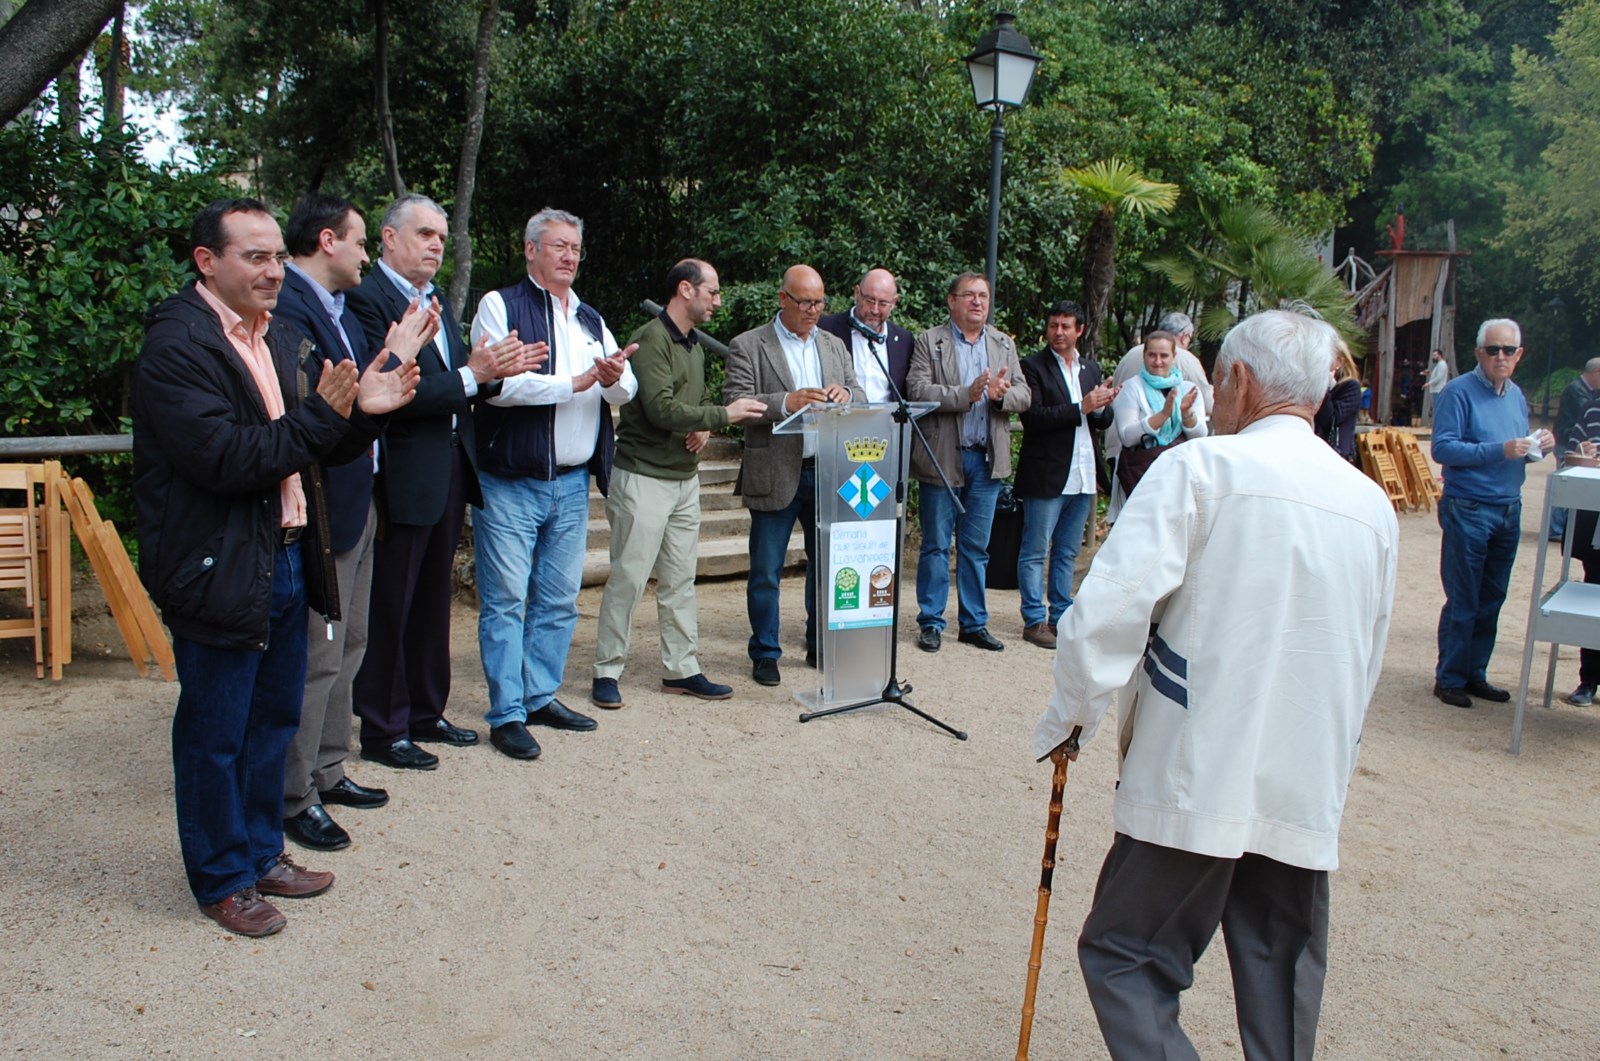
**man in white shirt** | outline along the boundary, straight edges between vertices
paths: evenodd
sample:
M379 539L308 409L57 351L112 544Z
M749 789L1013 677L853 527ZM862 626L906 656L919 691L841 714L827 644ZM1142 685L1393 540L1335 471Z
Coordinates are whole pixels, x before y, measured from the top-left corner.
M1430 366L1426 377L1421 416L1422 422L1425 426L1432 427L1434 407L1440 394L1451 377L1450 367L1442 351L1435 348L1430 355Z
M1076 345L1084 329L1082 309L1075 303L1063 300L1050 307L1046 325L1046 347L1021 362L1022 372L1032 396L1030 407L1021 414L1023 433L1014 486L1014 495L1023 500L1024 526L1018 561L1018 580L1025 640L1042 648L1056 648L1056 623L1071 605L1075 562L1097 496L1095 449L1091 429L1105 431L1112 423L1111 404L1120 389L1103 384L1098 363L1081 359ZM1049 556L1048 611L1045 599L1045 558Z
M575 626L587 540L589 475L606 494L615 457L611 406L624 405L638 392L628 359L636 346L620 349L599 313L579 299L572 286L585 253L580 218L548 207L530 218L525 230L526 279L482 297L472 328L473 341L516 334L525 342L548 345L549 359L542 368L506 378L499 393L478 406L475 417L483 505L473 519L479 602L479 641L490 701L486 716L494 748L515 759L537 758L541 749L526 727L531 724L572 731L594 731L597 723L557 700Z
M854 291L854 305L850 311L820 317L817 327L838 337L851 352L854 372L867 401L875 403L898 401L904 393L913 340L912 333L889 319L898 301L898 290L895 277L885 269L871 269L863 276Z
M1035 755L1077 757L1121 688L1116 830L1079 943L1080 963L1101 1030L1113 1060L1198 1056L1178 1024L1179 994L1193 983L1193 967L1221 923L1233 977L1243 1052L1247 1058L1311 1058L1326 968L1329 871L1336 868L1338 831L1367 708L1379 675L1391 615L1398 553L1398 523L1384 493L1313 434L1312 418L1326 390L1336 335L1330 325L1291 313L1270 310L1239 323L1224 343L1216 367L1215 436L1192 441L1165 454L1141 480L1060 625L1053 694L1033 736Z

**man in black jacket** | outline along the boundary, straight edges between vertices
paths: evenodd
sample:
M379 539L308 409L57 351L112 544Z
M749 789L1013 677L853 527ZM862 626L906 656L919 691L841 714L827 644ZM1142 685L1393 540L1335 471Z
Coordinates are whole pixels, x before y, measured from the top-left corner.
M1090 429L1106 430L1112 423L1111 403L1119 389L1103 385L1100 365L1080 357L1076 344L1084 329L1082 310L1073 302L1054 303L1047 314L1046 347L1021 362L1022 370L1032 396L1030 408L1021 414L1023 436L1013 493L1024 502L1024 529L1018 561L1018 578L1025 641L1054 650L1056 623L1071 604L1075 561L1096 497L1095 449ZM1046 611L1044 565L1049 556L1048 607Z
M203 913L238 935L268 935L287 921L262 895L298 897L317 894L332 884L332 874L304 871L283 854L282 809L285 751L298 723L307 657L307 603L336 618L338 596L328 550L320 460L339 462L369 447L378 427L371 419L408 402L416 386L416 366L359 374L353 361L316 365L313 345L296 332L268 327L283 279L285 248L277 224L260 202L240 199L215 201L200 212L190 232L194 264L201 278L153 310L133 377L134 479L142 579L171 630L181 687L173 722L174 789L180 841L189 885Z

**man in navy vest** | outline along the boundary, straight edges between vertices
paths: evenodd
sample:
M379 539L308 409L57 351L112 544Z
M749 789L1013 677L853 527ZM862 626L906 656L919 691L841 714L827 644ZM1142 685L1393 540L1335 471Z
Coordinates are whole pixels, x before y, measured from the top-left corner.
M389 798L383 789L363 787L344 775L352 724L352 684L365 654L372 575L372 558L376 519L373 501L375 449L369 449L351 461L327 468L327 514L337 578L341 619L325 625L313 614L301 721L285 761L284 833L305 847L331 851L349 846L349 834L326 813L324 802L365 808L383 806ZM345 292L358 286L367 260L365 217L350 202L337 197L310 193L294 205L284 238L290 255L275 314L310 336L325 362L352 360L363 372L374 358L363 331L345 303ZM430 341L439 324L436 313L426 329L406 342L391 334L392 351L414 361L422 343Z
M483 296L473 323L472 341L496 340L513 333L532 344L547 344L549 357L541 368L506 379L500 392L476 408L477 457L483 501L473 520L479 603L479 644L491 702L486 716L493 746L514 759L534 759L541 751L527 724L581 732L596 729L595 720L570 709L557 699L575 626L587 537L590 474L603 495L608 490L615 452L611 406L627 404L638 391L628 360L636 345L621 350L598 312L580 300L571 288L584 255L581 219L549 207L530 218L525 230L526 280Z

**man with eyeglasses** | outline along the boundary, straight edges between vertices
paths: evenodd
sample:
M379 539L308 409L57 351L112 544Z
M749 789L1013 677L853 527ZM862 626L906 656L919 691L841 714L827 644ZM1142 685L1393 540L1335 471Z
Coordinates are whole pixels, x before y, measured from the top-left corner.
M836 336L851 350L854 373L868 402L896 402L904 393L913 339L910 331L888 320L898 301L897 283L893 275L884 269L872 269L865 274L855 288L853 308L847 312L822 316L817 323L819 328Z
M629 338L637 348L630 361L639 385L637 397L619 410L615 467L605 505L610 532L610 568L601 602L591 699L601 709L619 709L625 705L618 685L628 654L632 617L654 571L664 692L707 700L729 699L732 687L710 681L699 666L695 580L701 517L698 463L712 431L756 417L764 408L754 399L738 399L723 407L709 397L696 327L709 321L721 304L719 278L711 264L694 258L679 261L665 277L670 296L664 309Z
M1529 431L1529 406L1511 377L1523 353L1519 325L1510 319L1490 319L1479 327L1476 350L1477 368L1447 383L1435 408L1431 452L1443 472L1444 486L1437 513L1442 531L1441 574L1445 598L1438 625L1438 657L1434 695L1448 705L1470 709L1474 697L1493 702L1509 701L1509 691L1489 684L1486 669L1494 646L1499 612L1506 593L1520 538L1521 497L1526 465L1553 451L1555 439L1548 430Z
M379 517L368 646L352 692L363 758L396 769L435 770L440 759L416 742L440 742L456 746L476 745L479 734L444 719L451 686L450 625L454 559L468 504L481 505L471 411L475 402L498 391L501 379L537 364L544 353L510 335L496 344L485 340L467 347L451 307L439 303L433 279L443 261L447 229L443 208L423 195L407 194L392 202L381 221L382 256L347 300L373 347L381 344L389 328L414 305L436 306L442 326L417 359L422 374L415 402L390 422L381 445L376 493Z
M300 898L318 894L333 884L333 875L298 867L283 850L284 755L299 721L307 664L307 604L332 620L339 617L338 589L325 557L323 463L341 463L369 449L382 417L412 400L419 376L413 363L384 372L376 361L363 373L352 358L323 361L299 330L272 323L288 257L278 225L265 206L252 198L215 201L199 212L191 228L192 258L200 278L155 308L132 377L134 484L142 579L171 631L180 689L172 726L174 793L180 845L189 885L201 912L234 934L263 937L283 929L287 919L262 895ZM396 333L394 347L414 350L432 324L426 313L413 313Z
M958 641L991 651L1002 651L1005 645L987 631L986 582L989 538L1001 482L1011 474L1009 418L1030 409L1031 392L1022 375L1014 341L988 324L991 294L984 275L970 272L959 274L946 290L950 319L916 337L906 385L910 401L935 401L940 408L920 421L929 447L913 446L910 470L919 483L922 544L917 573L919 649L939 652L949 592L951 544L957 547ZM933 464L936 460L950 486L947 490ZM958 516L952 499L958 496L965 511Z
M486 716L494 748L514 759L531 760L542 752L528 725L582 733L597 729L595 719L570 709L558 697L574 631L587 542L590 475L603 496L608 493L615 454L612 407L626 405L638 391L628 360L637 345L620 349L598 310L580 299L572 287L585 253L581 218L549 207L530 218L523 233L527 274L520 282L484 295L472 326L473 338L497 341L511 334L548 347L550 356L543 369L514 376L476 410L479 466L483 500L474 515L473 530L479 602L479 646L490 698Z
M745 447L737 489L752 517L749 535L750 573L747 585L747 608L751 629L748 647L754 681L767 687L779 684L780 635L779 584L795 521L802 523L807 569L804 594L806 662L815 666L817 645L815 615L816 532L815 517L815 438L773 434L771 426L811 403L845 403L862 399L848 349L837 337L816 327L826 302L824 282L816 270L807 265L794 265L784 273L779 292L779 311L772 321L733 339L727 361L724 397L729 400L753 399L765 408L745 429Z

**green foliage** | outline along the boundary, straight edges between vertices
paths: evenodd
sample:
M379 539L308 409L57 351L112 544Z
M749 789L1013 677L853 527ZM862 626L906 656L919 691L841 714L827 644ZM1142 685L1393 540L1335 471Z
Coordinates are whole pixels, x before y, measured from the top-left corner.
M1542 155L1544 166L1536 182L1506 187L1511 198L1507 238L1517 243L1552 284L1568 284L1592 311L1600 311L1600 254L1596 254L1600 223L1600 166L1596 165L1596 145L1600 143L1600 114L1595 105L1600 96L1600 0L1576 0L1564 9L1558 30L1550 37L1554 52L1548 59L1519 48L1514 54L1516 73L1512 96L1551 137Z
M9 434L116 433L124 428L124 376L141 346L143 314L156 302L175 291L187 277L185 240L189 224L199 206L224 192L211 178L166 167L148 167L138 160L136 141L108 140L90 144L54 129L21 121L0 131L0 294L9 309L0 336L0 420Z
M225 191L210 177L140 163L135 139L107 138L95 143L23 120L0 130L0 302L8 308L0 332L0 422L8 436L126 433L126 377L143 341L143 314L187 280L186 234L198 207ZM103 475L90 478L102 497L103 514L127 527L127 458L104 457L91 462Z

